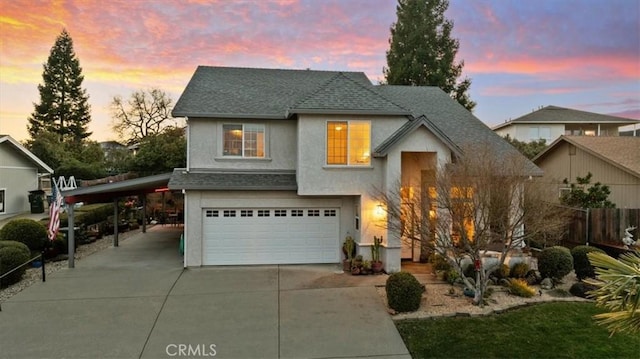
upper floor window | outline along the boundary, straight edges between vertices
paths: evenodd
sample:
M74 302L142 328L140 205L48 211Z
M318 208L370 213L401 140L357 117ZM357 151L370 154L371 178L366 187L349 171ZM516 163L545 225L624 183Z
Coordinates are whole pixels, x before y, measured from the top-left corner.
M223 156L232 156L256 158L263 158L265 155L265 126L262 124L223 124Z
M329 121L327 124L327 156L326 160L328 165L348 165L361 166L370 164L370 128L371 126L369 121Z
M551 141L551 131L550 127L530 127L529 130L529 140L532 141L536 141L540 139L543 139L547 141Z

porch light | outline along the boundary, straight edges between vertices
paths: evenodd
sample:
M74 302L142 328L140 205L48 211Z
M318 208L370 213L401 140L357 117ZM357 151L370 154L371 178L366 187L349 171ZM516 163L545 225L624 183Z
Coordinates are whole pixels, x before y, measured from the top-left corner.
M376 217L383 217L385 212L384 208L382 203L378 203L375 209L375 213Z

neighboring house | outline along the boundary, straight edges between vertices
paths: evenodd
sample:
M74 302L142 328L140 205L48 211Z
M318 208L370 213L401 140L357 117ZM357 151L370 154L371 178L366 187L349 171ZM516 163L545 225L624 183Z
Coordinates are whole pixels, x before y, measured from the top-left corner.
M575 182L577 176L584 177L590 172L593 176L590 184L598 182L609 186L611 192L609 199L619 208L640 208L640 137L600 137L578 136L562 136L532 160L544 171L544 179L558 188L558 193L568 190L568 186L562 183L565 178L570 182Z
M105 159L112 159L114 155L114 151L115 152L119 150L126 149L128 147L116 141L104 141L98 143L100 147L104 153L105 157Z
M419 189L422 184L435 181L436 170L460 153L460 146L468 142L488 144L498 153L518 153L515 149L437 87L373 86L363 72L353 72L207 67L197 69L173 110L173 117L187 117L187 168L175 170L169 184L171 190L183 190L185 200L185 266L251 264L336 263L342 260L341 245L348 234L355 239L360 253L368 258L374 236L383 236L382 259L388 272L399 271L401 258L417 258L415 244L404 242L385 225L385 212L373 194L375 190L387 192L401 188L405 194ZM540 175L540 170L531 163L531 172Z
M40 182L42 177L50 177L53 172L53 170L32 153L11 137L7 135L0 135L0 219L7 218L30 210L30 204L28 199L29 191L41 189Z
M554 106L547 106L528 114L493 127L493 131L503 137L507 135L514 139L524 142L529 142L543 139L550 143L562 135L583 136L619 136L619 127L630 125L640 124L639 120L625 118L582 111Z

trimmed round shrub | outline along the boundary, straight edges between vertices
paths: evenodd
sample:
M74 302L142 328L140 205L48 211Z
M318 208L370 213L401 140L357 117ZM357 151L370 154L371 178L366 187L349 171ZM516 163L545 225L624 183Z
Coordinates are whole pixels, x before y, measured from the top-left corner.
M597 289L597 287L593 285L585 283L586 282L576 282L570 287L569 291L572 295L583 298L587 298L587 293L593 290Z
M529 266L528 264L523 262L519 262L514 265L511 269L510 273L510 277L515 278L525 278L525 277L529 271Z
M405 272L398 272L390 275L386 282L386 293L389 307L398 312L409 312L419 309L422 295L424 288L412 274Z
M40 252L42 250L47 239L47 230L45 226L38 222L30 219L16 219L9 222L0 229L0 241L17 241L26 244L31 251L36 251Z
M571 272L573 268L573 258L569 249L561 246L555 246L546 248L538 255L538 266L540 274L543 278L550 278L554 280L559 280Z
M587 253L591 252L595 252L606 253L599 248L591 246L581 245L575 247L571 250L571 254L573 258L573 266L575 273L577 277L580 281L586 278L595 278L595 270L588 259Z
M30 259L29 253L25 253L24 249L14 246L7 246L0 249L0 275L3 275L18 266L23 264ZM5 286L19 282L26 271L26 266L23 266L2 279L2 286Z
M30 256L31 252L29 248L23 243L16 241L0 241L0 249L7 247L12 247L20 249L28 256Z

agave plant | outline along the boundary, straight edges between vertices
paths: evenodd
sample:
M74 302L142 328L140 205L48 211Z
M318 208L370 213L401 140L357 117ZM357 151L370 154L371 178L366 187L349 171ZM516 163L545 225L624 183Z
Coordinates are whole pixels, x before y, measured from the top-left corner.
M589 297L596 300L596 305L608 309L607 313L598 314L594 316L600 325L606 326L612 335L618 332L625 332L634 333L640 331L640 252L636 250L621 255L619 259L615 259L603 253L591 252L587 254L590 262L595 267L596 279L590 279L584 281L599 287L595 290L588 293Z

